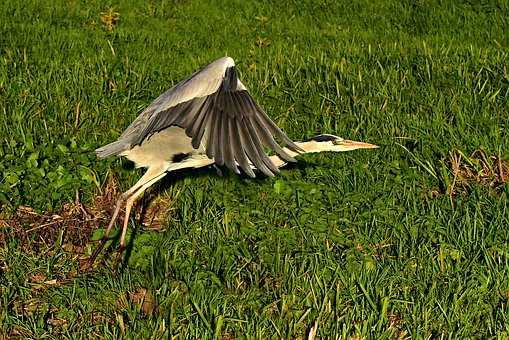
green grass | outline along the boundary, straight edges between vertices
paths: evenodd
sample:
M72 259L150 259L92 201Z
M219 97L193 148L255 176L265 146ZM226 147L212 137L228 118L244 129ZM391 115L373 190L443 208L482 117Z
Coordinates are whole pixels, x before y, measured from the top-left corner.
M40 211L52 211L73 200L77 189L88 203L110 173L117 174L125 191L143 173L119 159L97 160L92 150L115 139L152 99L196 69L226 54L236 59L243 81L271 117L296 141L324 132L381 145L380 149L338 154L309 155L274 178L249 179L228 173L220 178L213 169L171 175L156 188L159 195L174 203L165 230L159 233L138 228L129 237L128 263L120 274L111 272L112 264L58 285L33 283L33 276L40 273L48 280L67 278L77 271L77 256L56 245L37 253L23 252L9 225L0 227L6 242L0 252L0 335L39 338L137 337L228 338L305 338L315 320L319 338L377 337L448 338L507 338L509 334L509 226L508 184L495 188L473 184L455 197L447 194L454 177L448 164L449 153L456 149L468 155L478 148L509 161L509 34L509 4L504 1L233 1L142 1L116 2L62 0L54 1L3 1L0 6L0 208L6 217L22 204ZM159 308L148 316L128 295L142 287L150 290ZM110 33L101 22L101 14L111 7L120 14L118 22Z

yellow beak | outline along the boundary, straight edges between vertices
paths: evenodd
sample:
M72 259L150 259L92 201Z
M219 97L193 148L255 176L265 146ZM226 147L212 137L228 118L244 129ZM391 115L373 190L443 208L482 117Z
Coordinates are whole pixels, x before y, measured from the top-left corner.
M349 150L360 149L368 149L379 148L379 146L373 144L349 140L339 140L334 142L335 145L340 145L344 148Z

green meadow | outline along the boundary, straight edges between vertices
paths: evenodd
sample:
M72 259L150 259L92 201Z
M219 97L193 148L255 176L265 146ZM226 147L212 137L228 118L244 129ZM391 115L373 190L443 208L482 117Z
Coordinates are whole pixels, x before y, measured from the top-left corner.
M0 2L0 338L73 338L312 339L349 339L509 338L509 3L502 0L387 0L189 1L183 0L81 1L77 0L5 1ZM80 263L91 254L104 230L116 195L132 186L144 172L121 158L97 159L93 150L116 139L127 126L158 95L199 68L224 55L235 58L241 79L264 110L294 140L306 140L322 132L379 145L380 149L305 155L274 178L238 176L222 168L222 176L213 168L170 174L146 194L130 222L127 250L121 263L115 262L116 233L92 272L80 272ZM158 206L157 223L143 223L143 210Z

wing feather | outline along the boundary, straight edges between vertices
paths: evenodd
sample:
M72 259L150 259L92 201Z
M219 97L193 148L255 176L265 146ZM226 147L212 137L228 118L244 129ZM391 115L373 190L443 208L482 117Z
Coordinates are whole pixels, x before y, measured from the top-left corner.
M273 137L270 133L270 130L261 119L256 115L253 120L255 125L257 125L257 129L260 133L261 140L264 145L265 146L273 150L283 159L288 162L296 162L295 158L288 155L275 141Z
M226 125L225 132L225 137L224 141L223 150L225 154L224 158L226 166L238 174L240 173L236 164L235 159L235 152L232 135L233 131L232 130L232 124L233 120L225 118L224 123Z
M253 143L258 155L260 159L263 163L272 173L279 173L279 169L275 166L265 153L263 149L263 144L261 143ZM253 126L249 118L244 120L246 126L253 141L260 141L260 138L256 130Z
M238 126L240 125L239 131L240 133L241 141L244 147L245 147L245 151L248 157L255 167L261 171L268 176L272 177L275 175L267 167L264 163L259 154L252 137L250 134L249 129L247 128L245 120L242 120Z
M203 136L205 135L206 129L205 131L205 126L207 126L212 119L212 115L207 115L204 119L200 127L197 131L196 135L191 135L192 137L192 144L193 148L198 149L200 145L202 142ZM207 142L209 139L209 137L207 137Z
M233 119L229 121L232 126L231 132L232 132L233 141L232 145L235 151L235 156L236 160L239 164L243 171L251 177L256 177L249 163L245 149L243 145L241 136L239 123L237 119Z
M219 123L221 118L220 114L211 114L211 120L210 125L208 128L208 135L206 151L207 156L211 159L214 159L218 152L217 150L219 137L220 133L218 129L219 129Z
M264 151L264 147L269 148L287 162L296 161L276 142L276 138L295 152L303 151L282 132L253 99L238 78L232 58L223 58L214 62L164 93L145 109L142 113L124 132L118 141L130 147L140 144L154 133L174 125L184 128L187 135L192 138L192 146L196 149L203 145L207 156L220 165L224 165L238 173L240 168L251 177L255 176L252 167L256 168L268 176L272 176L279 171Z
M218 121L215 132L216 136L216 142L214 150L214 159L216 163L220 166L224 165L224 157L226 149L224 148L225 144L224 140L225 136L225 130L228 126L224 124L224 120L227 119L224 114L216 116Z
M192 146L196 149L199 147L205 131L205 126L208 125L212 115L208 114L210 110L211 105L213 105L213 98L208 96L202 108L198 117L193 123L192 131L190 132L186 129L187 134L192 137Z

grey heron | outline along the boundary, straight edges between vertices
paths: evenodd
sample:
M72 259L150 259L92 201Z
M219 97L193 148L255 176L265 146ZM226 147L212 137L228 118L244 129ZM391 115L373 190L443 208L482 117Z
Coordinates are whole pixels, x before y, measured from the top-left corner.
M285 135L252 98L244 85L237 76L234 60L229 57L223 57L204 67L159 96L133 121L117 140L96 150L97 156L101 158L117 155L126 157L138 167L147 168L145 174L128 190L118 198L113 214L104 235L89 261L91 265L107 240L118 216L123 203L125 203L125 214L118 252L121 253L125 246L125 238L132 206L144 191L171 171L188 168L198 168L214 164L227 167L239 175L241 171L251 177L255 177L255 171L260 171L267 176L273 176L283 166L289 162L295 162L295 157L302 154L326 151L340 152L364 148L377 148L373 144L351 141L332 135L319 135L306 142L294 142ZM275 154L268 157L263 148L271 149ZM286 146L280 146L276 139Z

